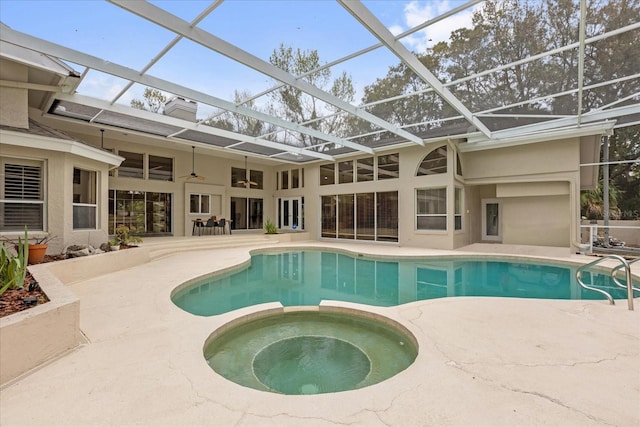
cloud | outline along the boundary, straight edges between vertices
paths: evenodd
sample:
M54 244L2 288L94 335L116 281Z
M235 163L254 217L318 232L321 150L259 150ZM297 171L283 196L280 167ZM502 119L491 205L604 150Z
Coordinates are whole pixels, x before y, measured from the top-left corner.
M450 36L451 32L457 29L471 26L473 13L479 6L459 12L456 14L402 39L403 44L413 51L422 52L428 48L441 41L448 41ZM404 19L407 29L412 28L443 14L455 7L449 0L431 1L423 1L413 0L404 7ZM389 30L395 34L400 33L405 30L396 25Z

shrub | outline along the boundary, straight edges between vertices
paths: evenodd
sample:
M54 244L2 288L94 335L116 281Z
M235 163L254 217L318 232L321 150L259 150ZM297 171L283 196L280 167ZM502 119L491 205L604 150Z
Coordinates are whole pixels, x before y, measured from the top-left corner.
M15 246L15 255L9 250L3 241L0 247L0 296L8 289L19 289L23 287L27 272L28 256L28 236L26 227L25 226L24 239L20 238Z
M276 234L277 232L277 228L275 224L269 219L268 218L265 222L265 230L267 234Z

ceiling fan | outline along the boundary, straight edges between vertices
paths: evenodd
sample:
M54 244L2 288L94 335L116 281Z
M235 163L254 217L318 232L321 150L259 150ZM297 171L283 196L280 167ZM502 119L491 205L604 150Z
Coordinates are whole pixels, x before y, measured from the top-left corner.
M205 179L205 177L200 175L195 174L195 146L192 146L192 172L188 175L182 176L179 178L185 178L188 180L194 179L201 180L201 181Z
M255 186L259 185L255 182L250 180L249 177L249 171L247 165L247 156L245 156L245 179L243 180L239 180L237 183L246 187L246 188L250 188L251 186Z

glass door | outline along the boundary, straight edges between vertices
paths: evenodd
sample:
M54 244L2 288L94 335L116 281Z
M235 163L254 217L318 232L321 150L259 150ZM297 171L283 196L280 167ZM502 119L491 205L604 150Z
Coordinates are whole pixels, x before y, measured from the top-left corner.
M279 224L281 229L286 230L302 230L304 225L303 220L303 205L301 197L294 197L292 198L284 198L280 199L279 208Z
M496 199L486 199L482 201L482 239L489 241L502 241L501 232L501 203Z

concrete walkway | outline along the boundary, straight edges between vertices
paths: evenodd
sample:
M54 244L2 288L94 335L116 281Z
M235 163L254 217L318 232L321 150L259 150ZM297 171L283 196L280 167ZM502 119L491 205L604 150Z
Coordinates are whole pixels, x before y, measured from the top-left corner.
M636 311L628 311L624 300L612 307L605 301L575 301L485 298L449 298L417 302L397 307L368 309L402 323L417 336L420 348L417 360L407 370L382 383L363 389L339 393L304 396L286 396L244 388L220 377L209 368L202 354L203 344L211 332L228 321L255 311L255 307L220 316L198 317L182 311L170 302L171 291L177 286L209 272L248 261L250 247L177 253L142 265L70 285L81 301L81 327L88 343L0 389L0 426L23 426L405 426L640 426L640 302L636 299ZM338 245L362 253L426 255L445 251L366 245ZM280 304L264 304L261 308L276 307ZM301 243L286 246L315 246ZM334 304L362 308L353 304Z

